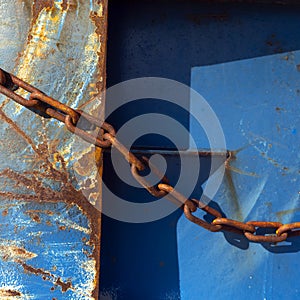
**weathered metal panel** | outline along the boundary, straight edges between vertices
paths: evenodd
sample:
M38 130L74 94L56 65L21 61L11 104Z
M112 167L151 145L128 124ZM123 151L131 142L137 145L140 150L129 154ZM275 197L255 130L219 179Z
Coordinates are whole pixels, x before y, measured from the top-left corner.
M223 128L228 148L236 151L236 157L227 164L223 183L211 205L218 205L219 209L229 218L236 219L241 221L260 220L275 221L285 223L295 222L300 219L299 208L300 193L299 188L300 159L299 154L300 139L299 135L300 123L299 88L300 78L299 74L300 50L285 53L209 66L197 67L192 69L191 84L210 104L218 116ZM221 295L226 299L295 299L299 297L298 289L300 245L299 237L289 238L286 242L275 245L267 243L257 244L251 243L246 239L235 234L212 234L199 229L182 218L178 221L179 253L179 264L182 299L198 299L197 294L201 293L205 299L213 299ZM191 125L199 147L209 147L203 135L198 135L195 126ZM191 99L191 110L196 114L199 109L196 102ZM189 236L184 235L188 229ZM285 284L281 285L284 277ZM267 234L275 231L266 231Z
M87 188L94 188L99 182L88 180L93 174L85 168L86 160L94 158L92 146L84 151L74 150L75 138L57 121L45 119L1 96L0 110L1 126L0 160L1 210L0 254L1 259L0 296L24 299L96 299L98 295L100 236L100 213L93 205L96 199L87 199L82 193L76 178L77 172L86 182ZM107 13L106 1L63 0L35 1L0 1L1 20L0 25L0 64L2 68L15 74L58 100L76 108L80 107L95 115L101 115L103 111L102 98L96 97L105 86L106 21ZM100 196L98 191L96 197L98 201Z
M299 252L273 255L261 245L250 244L248 250L239 249L226 241L222 233L210 233L189 222L179 211L166 218L147 224L128 224L103 216L103 223L101 259L102 299L217 299L233 299L235 294L237 299L263 299L269 293L274 299L281 298L295 299L299 265L297 261ZM110 2L109 28L108 85L132 78L147 76L159 76L173 79L191 85L191 68L198 66L212 65L270 55L275 53L292 51L300 48L299 6L281 5L293 1L222 1L227 3L215 3L221 1L155 1L141 0L129 1L115 0ZM155 201L152 197L143 192L130 189L115 176L112 165L107 158L104 162L104 178L113 189L124 195L128 201ZM231 169L238 168L243 174L230 170L235 185L237 180L243 180L241 187L246 193L248 184L255 182L258 178L250 174L254 171L250 165L247 171L244 167L244 156L251 148L246 148L237 154L237 159L231 163ZM179 170L180 162L174 157L167 158L170 183L176 181ZM217 208L217 201L228 217L235 217L235 208L230 201L224 208L224 199L217 199L212 205ZM268 212L273 196L262 207L254 208L253 213L263 214ZM246 272L248 267L257 266L256 261L261 267L261 271L255 274ZM133 117L128 109L122 116L124 123ZM229 149L234 150L246 145L238 141L237 145L228 145ZM284 198L285 209L293 208L294 203ZM272 113L283 118L290 113L277 112L273 106ZM164 113L168 110L168 106L156 111L154 107L151 112ZM185 123L185 115L176 115L175 119ZM201 172L206 173L205 159L201 163ZM201 191L199 184L193 196L197 197ZM293 243L294 251L299 246L295 238ZM238 79L243 75L240 71L232 80ZM253 3L272 3L275 5L261 5ZM234 285L233 279L237 279L239 284ZM112 124L121 121L112 119ZM229 193L228 185L223 188ZM233 2L244 2L239 4L232 5ZM248 197L242 204L248 204ZM218 281L214 275L219 272ZM299 119L294 112L294 120ZM258 261L265 257L268 261ZM277 281L276 285L268 280ZM214 85L213 92L218 92ZM239 83L233 86L239 88ZM273 214L272 219L278 218Z

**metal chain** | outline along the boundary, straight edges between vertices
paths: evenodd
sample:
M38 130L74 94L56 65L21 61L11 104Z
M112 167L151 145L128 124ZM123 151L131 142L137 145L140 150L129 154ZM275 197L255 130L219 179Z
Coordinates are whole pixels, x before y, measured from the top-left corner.
M184 214L188 220L212 232L226 231L233 232L243 235L251 242L262 243L277 243L285 241L287 238L300 235L300 222L285 224L277 222L254 221L242 222L223 217L220 212L196 199L188 199L183 195L174 189L169 183L168 179L154 166L150 164L149 160L145 157L139 158L132 153L121 143L117 140L115 131L112 125L101 121L83 111L74 109L48 96L38 89L0 68L0 93L38 114L46 118L53 118L63 122L69 131L77 135L88 142L102 148L114 147L121 153L131 166L131 171L134 178L152 195L158 198L165 197L183 209ZM162 180L155 187L148 183L139 172L149 168ZM212 216L215 219L210 223L194 215L198 208L207 214ZM30 93L28 100L15 92L19 87ZM258 233L264 228L273 229L274 234L262 235Z

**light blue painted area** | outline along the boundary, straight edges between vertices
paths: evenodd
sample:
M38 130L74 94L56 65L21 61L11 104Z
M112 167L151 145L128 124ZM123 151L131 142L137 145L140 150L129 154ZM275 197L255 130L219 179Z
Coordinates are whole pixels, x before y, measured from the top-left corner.
M300 50L274 55L214 65L192 68L191 86L207 100L217 115L223 127L228 149L237 150L236 159L231 161L225 175L223 183L210 205L218 208L229 218L245 221L253 220L278 221L285 223L294 222L300 219L300 158L299 154L300 104L299 88L300 84ZM180 287L182 299L213 299L217 298L230 299L299 299L299 289L298 284L299 272L300 238L290 238L287 242L276 245L248 243L246 239L233 234L211 233L198 227L181 217L177 225ZM209 148L207 140L198 130L192 119L191 124L192 135L197 139L197 148ZM195 115L200 108L191 98L191 112Z
M90 232L88 220L76 206L70 207L64 203L48 203L40 204L24 202L15 203L2 201L0 209L1 215L0 219L1 225L0 248L0 254L1 258L0 263L1 281L0 288L6 289L10 287L14 289L19 286L18 291L23 294L23 299L90 299L88 292L86 290L86 282L92 279L89 269L93 267L90 263L89 257L92 253L92 249L89 245L89 236ZM24 263L30 267L43 270L43 272L51 273L51 276L29 272L21 265ZM62 292L62 287L55 284L59 278L65 283L72 282L72 286L66 291ZM28 258L25 254L18 254L13 251L14 247L25 250L30 253Z
M1 95L0 100L0 230L0 299L8 299L6 293L12 291L16 293L12 299L94 299L99 259L94 252L99 242L95 236L100 234L91 222L90 211L84 207L88 200L80 198L81 192L75 189L80 187L75 177L76 169L73 165L81 159L84 151L73 146L78 140L57 120L44 119ZM95 33L96 26L90 16L101 12L101 3L75 2L66 9L62 7L63 0L56 0L53 9L43 9L33 23L32 18L32 5L35 1L18 1L0 2L1 13L0 28L0 67L16 75L61 102L77 108L85 104L96 91L95 83L99 80L98 67L100 37ZM101 111L101 102L99 98L84 108L88 112L96 110ZM82 176L82 180L87 180L91 174L87 170ZM20 89L16 91L26 98L30 96Z

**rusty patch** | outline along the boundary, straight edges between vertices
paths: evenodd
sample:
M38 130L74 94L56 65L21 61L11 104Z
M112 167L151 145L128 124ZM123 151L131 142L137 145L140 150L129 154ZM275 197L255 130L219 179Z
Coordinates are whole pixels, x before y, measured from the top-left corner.
M266 45L272 48L274 53L281 53L283 52L282 43L277 39L275 34L272 34L266 41Z
M75 2L73 1L67 0L63 0L62 4L61 5L61 6L63 10L67 10L70 4L70 2Z
M32 8L32 23L34 23L38 17L38 16L42 10L46 8L47 9L51 9L54 5L54 0L34 0Z
M39 215L34 213L30 213L29 215L34 222L41 223L41 220Z
M0 257L5 261L15 261L16 259L24 261L27 260L29 260L37 256L35 253L30 252L23 248L12 245L0 245Z
M55 281L56 285L60 286L62 290L62 292L65 292L72 287L72 283L69 281L66 282L66 283L62 281L60 277Z
M97 97L103 92L106 86L106 66L107 36L107 13L108 5L107 0L100 0L96 2L100 8L98 12L90 12L90 18L94 24L96 29L95 32L98 36L100 44L100 49L98 55L98 59L97 68L98 72L97 77L98 79L95 85L96 87L96 91L92 98L88 101L79 107L82 109L93 101L97 101ZM100 108L98 106L98 110L94 113L98 114L102 119L104 110L100 112ZM101 153L101 150L98 151Z
M96 263L96 268L95 285L96 287L93 292L93 297L97 300L100 262L99 263L100 247L100 212L86 199L82 193L74 188L70 179L66 168L66 164L60 155L61 162L61 169L56 169L55 165L51 162L51 157L55 154L50 152L48 148L46 152L44 147L40 148L35 146L33 142L27 134L23 131L0 109L0 118L10 125L13 130L29 144L34 151L40 164L40 171L28 171L21 174L11 169L6 169L0 172L0 175L13 181L16 186L28 188L33 193L23 194L1 191L0 196L8 199L24 201L49 202L62 202L76 205L88 216L91 230L90 242L94 245L93 257ZM40 179L45 178L61 183L61 190L53 191L50 187L44 186ZM26 271L43 275L51 279L51 274L40 269L35 269L23 263L22 265ZM69 283L61 284L61 280L56 279L56 284L60 284L63 290L69 287ZM40 221L38 215L32 212L30 214L35 221ZM9 259L9 257L3 257L3 259ZM34 161L37 158L33 157Z
M61 287L62 291L62 292L66 292L68 289L72 289L72 284L70 281L64 282L63 282L60 277L56 277L48 271L46 271L40 268L35 268L21 261L17 261L23 268L25 272L26 272L37 275L42 276L43 280L47 280L52 282L56 285Z
M298 207L295 208L286 210L284 210L276 212L276 215L279 221L282 222L284 216L289 215L291 215L296 213L300 211L300 208Z
M25 212L29 214L32 213L39 213L46 214L50 216L54 215L54 213L52 211L48 210L41 210L35 209L33 210L28 210Z
M16 290L8 289L1 288L0 291L0 296L3 300L3 297L22 297L22 293Z
M0 196L6 199L25 201L44 202L62 202L77 206L88 217L90 232L89 242L93 247L93 251L92 258L94 259L96 272L94 279L94 284L95 288L92 293L93 298L98 299L98 289L100 262L100 212L90 203L87 200L80 191L76 190L72 184L72 180L68 172L68 161L65 161L63 156L57 149L60 140L49 140L44 132L46 127L41 129L39 134L43 141L37 145L26 132L21 128L4 112L3 108L7 103L6 101L0 109L0 118L10 126L10 130L14 131L17 137L26 142L27 146L33 150L33 154L28 155L25 159L33 163L33 167L31 169L21 173L10 168L5 169L0 172L1 176L9 180L17 188L8 191L4 189L0 191ZM93 2L95 11L90 14L90 19L95 26L92 33L95 43L100 44L97 53L97 71L94 95L97 95L103 91L105 87L105 82L107 19L107 0ZM36 37L42 42L44 42L45 35L34 35L33 29L42 13L46 13L47 16L54 17L55 10L57 7L54 0L34 0L32 6L32 13L31 28L28 35L27 44L33 43L32 36ZM42 276L60 286L65 291L72 288L71 282L64 282L59 278L53 278L51 273L39 268L34 268L24 263L26 252L19 251L18 255L14 252L14 259L23 266L24 270L31 273ZM26 48L17 61L19 65L23 54L24 60L21 66L21 73L30 76L31 74L27 67L32 61L26 59ZM41 222L40 213L52 215L54 213L40 210L33 210L26 213L36 222ZM63 0L60 7L64 10L77 8L79 2L75 0ZM52 181L50 182L60 183L58 190L53 190L48 186L44 184L45 179ZM101 150L98 149L96 155L99 162L99 167L101 167ZM94 113L104 112L103 106L94 109ZM98 103L95 97L81 107L93 102ZM15 192L19 186L24 193ZM45 59L44 52L41 52L40 59ZM23 228L15 226L15 233ZM60 230L66 230L67 226L60 226ZM9 211L3 211L2 214L7 215ZM40 29L46 30L44 27Z

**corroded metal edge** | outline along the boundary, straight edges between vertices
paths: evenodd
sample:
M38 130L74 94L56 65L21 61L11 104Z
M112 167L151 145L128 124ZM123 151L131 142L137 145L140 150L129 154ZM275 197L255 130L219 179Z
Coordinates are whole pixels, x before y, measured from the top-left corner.
M15 194L3 193L7 199L18 200L46 202L63 202L69 204L78 206L82 212L86 215L89 220L91 230L90 239L90 243L93 247L93 257L96 264L96 275L94 279L94 289L92 295L93 298L98 299L99 289L100 267L100 248L101 226L101 214L86 198L81 192L75 189L65 176L59 177L63 183L64 187L61 191L56 192L49 188L42 187L33 181L29 182L32 190L36 192L36 197L22 195L22 198L18 199ZM79 108L83 108L88 105L88 107L92 106L94 114L104 113L103 105L97 108L98 101L100 96L103 104L103 92L105 88L106 68L107 11L107 0L93 0L100 8L99 13L91 12L89 16L96 28L95 32L100 41L100 49L96 56L98 56L96 81L92 99ZM35 23L40 13L44 10L51 10L55 4L55 0L34 0L32 8L32 21L27 40L27 46L31 41L32 37L31 33ZM8 171L4 171L7 178L11 179L18 184L22 185L25 178L20 174ZM38 275L45 275L43 269L38 269L20 262L20 264L26 272ZM77 1L71 0L63 0L61 5L62 11L68 10L71 5L76 5ZM102 172L102 154L101 149L96 149L96 157L98 164L100 175ZM66 291L70 287L68 282L64 283L58 280L56 283L61 286L62 291ZM18 132L18 127L14 125L13 121L7 118L6 122L15 127L14 129ZM10 294L15 291L6 290L2 293ZM17 63L21 61L22 52L17 59ZM41 156L43 156L43 149L36 149L41 151ZM63 163L63 157L57 157ZM7 117L3 112L2 119ZM23 136L23 132L19 132L19 135ZM60 154L56 151L51 154ZM58 173L52 175L55 177ZM23 138L26 137L25 132Z

